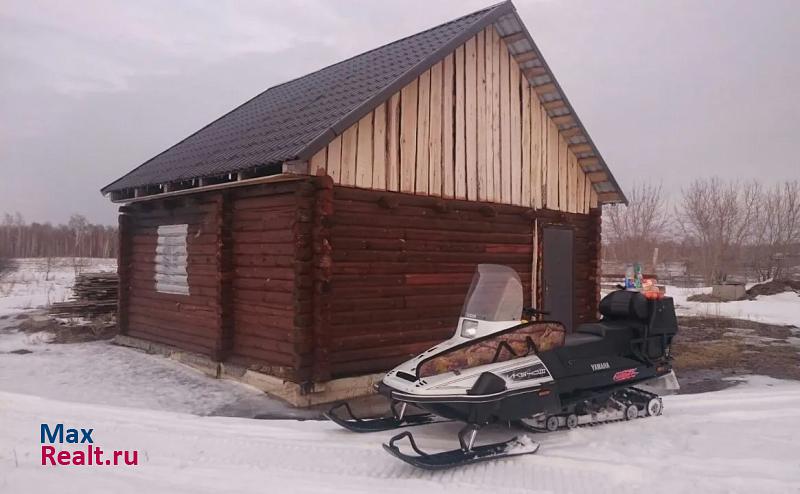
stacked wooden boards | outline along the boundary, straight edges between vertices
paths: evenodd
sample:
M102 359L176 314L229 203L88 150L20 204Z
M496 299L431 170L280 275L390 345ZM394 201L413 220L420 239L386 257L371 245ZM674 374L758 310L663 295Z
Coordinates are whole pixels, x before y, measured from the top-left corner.
M90 317L105 314L113 314L117 311L118 288L119 284L117 273L95 272L77 273L72 290L73 294L70 300L63 302L57 302L50 305L49 314L64 317Z
M559 130L558 124L547 114L547 103L541 104L538 94L545 89L531 86L495 29L489 26L361 119L311 158L310 165L313 174L329 174L336 183L349 186L548 209L584 214L597 205L597 194L592 186L592 177L583 171L575 154L583 144L570 146Z

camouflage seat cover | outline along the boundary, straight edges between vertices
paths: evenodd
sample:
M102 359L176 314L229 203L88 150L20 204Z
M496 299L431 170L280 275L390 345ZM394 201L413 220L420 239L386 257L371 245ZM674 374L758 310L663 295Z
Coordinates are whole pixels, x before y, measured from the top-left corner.
M420 378L492 363L505 361L524 356L534 352L534 347L541 353L564 345L565 329L561 323L555 322L542 322L534 321L500 334L487 337L464 346L458 347L423 362L419 368L418 373Z

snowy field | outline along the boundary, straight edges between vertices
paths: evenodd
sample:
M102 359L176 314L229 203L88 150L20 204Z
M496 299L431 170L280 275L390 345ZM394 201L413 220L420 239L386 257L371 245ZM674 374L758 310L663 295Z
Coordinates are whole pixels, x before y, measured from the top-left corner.
M116 271L116 259L80 258L29 258L12 260L18 267L14 270L6 273L0 277L0 316L12 314L66 300L71 296L71 290L76 274L84 271L99 272Z
M689 296L699 294L711 294L712 287L686 288L667 285L666 294L674 299L677 315L682 316L724 317L750 320L767 324L788 325L800 327L800 296L794 293L788 292L772 295L762 295L753 300L743 300L727 302L709 302L687 301ZM602 295L608 294L609 290L603 290Z
M751 320L769 324L800 326L800 296L794 293L788 292L772 295L762 295L753 300L746 300L716 303L687 301L687 297L695 294L706 293L711 293L711 287L697 288L683 288L667 286L667 295L673 297L678 315L684 315L720 317L726 317Z
M408 492L623 493L800 493L800 383L754 376L738 386L718 392L665 397L664 416L530 437L541 444L538 454L465 467L455 471L435 473L416 470L383 452L380 446L392 433L351 434L326 421L252 420L256 414L284 415L292 413L285 405L248 386L210 378L170 360L102 342L61 345L49 344L43 333L27 334L8 330L18 313L68 298L76 267L69 259L45 272L40 260L22 260L21 269L0 279L0 418L0 493L89 492L215 493L280 492ZM95 444L105 449L138 450L139 466L41 466L40 424L44 423L94 429ZM738 316L781 324L797 324L800 297L777 295L740 303ZM434 451L454 448L458 424L438 424L413 429L422 448ZM685 298L694 291L669 288L684 313L703 313ZM514 432L498 428L481 432L478 443L505 439ZM113 260L86 261L86 271L114 270ZM85 445L67 445L64 450L85 449Z

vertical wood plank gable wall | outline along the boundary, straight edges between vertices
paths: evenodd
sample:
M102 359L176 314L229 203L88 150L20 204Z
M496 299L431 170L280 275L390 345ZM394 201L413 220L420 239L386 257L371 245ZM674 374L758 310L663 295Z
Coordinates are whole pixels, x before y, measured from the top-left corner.
M327 173L336 183L364 188L508 204L586 214L599 203L590 181L578 164L578 160L543 107L539 97L494 29L489 27L468 41L349 128L311 158L311 171L319 175Z

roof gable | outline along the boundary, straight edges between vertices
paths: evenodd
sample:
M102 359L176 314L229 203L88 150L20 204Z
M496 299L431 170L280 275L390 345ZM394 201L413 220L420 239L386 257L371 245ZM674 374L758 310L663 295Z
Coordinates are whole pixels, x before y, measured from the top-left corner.
M578 158L583 171L599 178L593 185L602 202L628 202L596 147L578 118L510 1L506 1L372 50L291 81L270 88L181 141L102 189L104 193L226 175L297 159L306 160L362 117L485 27L494 24L551 117Z

